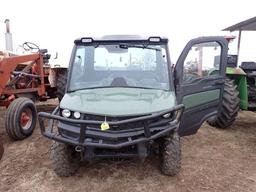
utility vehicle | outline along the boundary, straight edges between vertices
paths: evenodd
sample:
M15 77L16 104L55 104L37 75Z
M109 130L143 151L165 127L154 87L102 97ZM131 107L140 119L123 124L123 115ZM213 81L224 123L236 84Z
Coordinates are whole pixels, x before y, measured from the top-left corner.
M181 148L180 137L195 134L205 120L218 114L218 110L221 104L224 87L228 45L227 40L223 37L202 37L189 41L182 52L174 68L172 68L168 47L168 38L155 36L151 37L112 35L99 38L87 37L80 38L75 40L69 66L65 94L57 108L51 113L39 112L40 129L44 136L55 141L52 147L51 155L54 171L61 176L69 176L75 173L79 166L79 162L83 160L91 160L101 158L126 158L136 157L145 158L150 152L151 146L155 145L159 147L161 173L172 176L176 175L181 167Z

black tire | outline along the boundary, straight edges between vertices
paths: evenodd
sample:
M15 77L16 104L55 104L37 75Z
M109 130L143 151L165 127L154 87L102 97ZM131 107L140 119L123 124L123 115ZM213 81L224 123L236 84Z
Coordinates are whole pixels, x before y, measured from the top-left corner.
M1 140L1 137L0 140L0 161L3 155L4 151L4 149L3 144Z
M5 120L5 126L8 136L14 140L21 140L26 138L30 136L33 132L35 128L37 120L37 113L35 105L32 100L29 99L24 97L20 97L20 98L15 99L9 106L6 113Z
M160 144L160 157L161 163L160 165L161 171L164 175L173 176L177 175L180 171L181 167L181 147L180 136L175 132L176 133L169 135L171 136L165 137L163 138Z
M56 94L59 100L60 102L63 97L66 91L67 77L68 72L67 69L61 69L58 71L57 80L57 90Z
M55 142L54 142L51 148L51 153L50 157L52 161L54 172L59 176L63 177L67 177L72 175L78 170L79 166L80 158L79 153L76 152L72 146L63 143Z
M234 80L228 79L226 79L225 82L223 95L222 106L218 115L211 118L207 120L208 124L214 127L223 129L227 128L233 124L238 114L239 108L240 99L239 98L239 92L237 91L237 87L234 82Z
M248 110L251 111L256 111L256 91L255 80L256 79L247 77L247 81L248 93L248 103L249 101Z

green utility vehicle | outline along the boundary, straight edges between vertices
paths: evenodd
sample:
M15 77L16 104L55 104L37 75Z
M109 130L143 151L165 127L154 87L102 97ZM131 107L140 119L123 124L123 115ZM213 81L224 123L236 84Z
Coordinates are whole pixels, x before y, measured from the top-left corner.
M66 84L65 94L59 105L51 114L43 112L39 113L39 121L42 134L46 137L55 141L52 147L51 155L54 171L61 176L70 176L78 169L80 161L104 158L124 158L139 157L143 159L149 155L153 145L159 149L161 172L172 176L177 174L181 167L181 148L180 137L195 134L206 119L216 116L221 105L224 88L227 58L228 42L224 37L202 37L189 41L182 52L175 66L172 67L169 54L167 38L157 37L119 36L105 36L101 38L84 37L75 40L66 82L65 78L60 78L60 84Z
M237 31L239 32L238 36L237 51L237 55L228 55L228 60L226 72L227 77L225 81L225 85L223 95L222 105L219 112L217 116L213 117L208 120L208 123L213 126L219 128L227 128L232 125L235 120L238 113L239 109L252 111L256 111L256 62L252 61L241 62L241 66L237 67L238 63L238 58L240 50L241 39L242 31L256 31L256 17L249 19L231 26L223 30L232 32ZM235 37L229 37L226 39L230 40Z

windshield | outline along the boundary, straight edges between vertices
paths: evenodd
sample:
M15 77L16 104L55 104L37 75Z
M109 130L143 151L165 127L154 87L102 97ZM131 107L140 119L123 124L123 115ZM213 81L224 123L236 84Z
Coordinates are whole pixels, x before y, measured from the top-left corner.
M151 89L169 90L169 79L166 52L166 45L149 45L135 44L120 43L116 44L110 44L100 45L102 44L88 46L83 45L76 47L75 55L73 60L70 79L69 91L74 91L83 89L113 87L127 87Z

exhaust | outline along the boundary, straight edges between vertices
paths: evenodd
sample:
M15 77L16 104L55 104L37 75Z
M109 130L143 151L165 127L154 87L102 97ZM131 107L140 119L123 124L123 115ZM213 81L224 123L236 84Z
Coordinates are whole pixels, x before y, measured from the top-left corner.
M6 24L6 31L5 35L6 49L8 51L13 51L13 46L12 35L10 31L10 23L9 25L10 20L8 19L6 19L4 23Z

